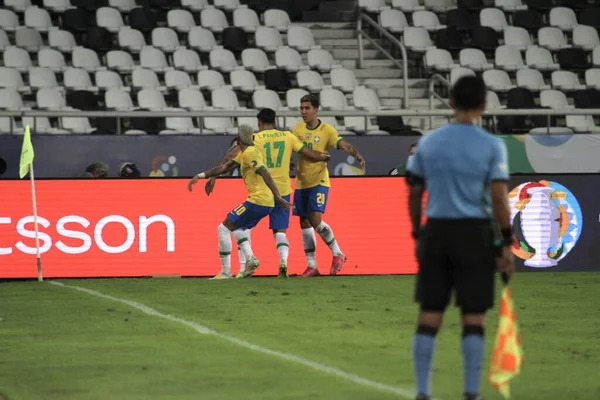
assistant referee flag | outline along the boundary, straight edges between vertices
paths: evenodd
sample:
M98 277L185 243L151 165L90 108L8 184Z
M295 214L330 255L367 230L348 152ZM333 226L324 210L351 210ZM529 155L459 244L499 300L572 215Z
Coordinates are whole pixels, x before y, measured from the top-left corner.
M20 159L19 170L19 175L22 180L30 171L30 167L33 162L34 158L34 151L33 146L31 141L30 128L28 124L25 129Z

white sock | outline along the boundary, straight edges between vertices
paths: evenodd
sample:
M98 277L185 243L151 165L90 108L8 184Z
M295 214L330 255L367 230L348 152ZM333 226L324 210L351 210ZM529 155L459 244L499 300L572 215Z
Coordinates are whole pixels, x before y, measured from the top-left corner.
M315 269L317 268L317 265L315 253L316 249L316 238L315 233L313 227L310 228L302 229L302 233L303 245L305 253L308 263L308 267Z
M233 232L233 236L234 236L240 249L243 253L247 261L254 257L248 237L247 231L245 230L238 229Z
M289 244L288 240L286 236L286 233L279 232L274 234L274 237L276 242L277 250L279 254L281 262L282 261L288 262L287 261L289 253Z
M218 227L218 240L219 242L218 247L221 263L222 268L221 272L224 274L231 274L231 254L232 244L230 234L232 233L222 223Z
M246 257L240 247L238 245L238 253L240 265L240 272L244 272L245 270ZM250 242L251 244L250 230L245 230L246 233L248 237L248 242Z
M339 247L331 229L329 225L322 221L316 228L317 233L320 235L324 242L328 245L332 252L334 256L341 255L342 253Z

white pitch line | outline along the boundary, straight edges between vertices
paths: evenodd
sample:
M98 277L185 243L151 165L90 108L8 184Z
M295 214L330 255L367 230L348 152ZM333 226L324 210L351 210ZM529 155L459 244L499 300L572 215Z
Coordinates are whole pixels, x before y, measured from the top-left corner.
M260 353L269 355L299 364L317 371L323 372L366 387L394 394L407 399L413 399L415 396L415 391L378 382L320 363L305 358L300 356L271 349L225 334L216 331L203 325L169 314L162 313L146 305L133 301L108 295L94 290L53 281L49 281L50 284L83 292L98 297L128 305L148 315L179 323L194 329L198 334L214 336L240 346Z

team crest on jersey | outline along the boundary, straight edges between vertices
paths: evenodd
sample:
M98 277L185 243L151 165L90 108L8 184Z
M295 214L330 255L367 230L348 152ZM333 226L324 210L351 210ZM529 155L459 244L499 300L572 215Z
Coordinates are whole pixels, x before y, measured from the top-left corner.
M257 162L256 161L252 161L251 163L252 167L256 167L257 166Z
M307 140L310 140L311 138L311 134L307 134L306 137Z
M318 136L317 135L314 139L315 142L318 143L320 142L320 137Z

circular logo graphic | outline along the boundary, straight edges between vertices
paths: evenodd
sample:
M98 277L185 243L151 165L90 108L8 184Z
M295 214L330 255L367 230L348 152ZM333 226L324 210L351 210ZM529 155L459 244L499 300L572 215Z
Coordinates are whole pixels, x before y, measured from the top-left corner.
M546 268L556 266L575 246L581 234L583 224L581 208L577 200L569 190L559 183L544 180L537 182L526 182L513 189L509 194L509 201L511 212L511 218L516 239L512 248L514 254L525 261L525 266L536 268Z

